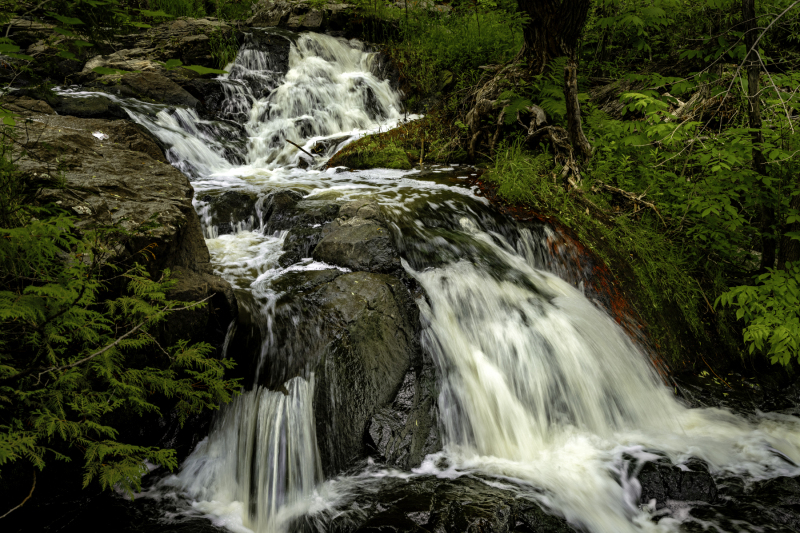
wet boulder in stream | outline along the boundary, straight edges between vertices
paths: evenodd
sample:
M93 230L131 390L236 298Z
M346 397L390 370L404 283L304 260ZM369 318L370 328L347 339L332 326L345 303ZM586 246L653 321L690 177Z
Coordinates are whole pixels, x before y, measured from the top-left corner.
M313 251L313 259L357 271L390 272L400 268L399 256L391 235L387 228L380 221L380 209L376 202L362 199L344 204L339 210L339 218L328 224L322 231L322 238Z

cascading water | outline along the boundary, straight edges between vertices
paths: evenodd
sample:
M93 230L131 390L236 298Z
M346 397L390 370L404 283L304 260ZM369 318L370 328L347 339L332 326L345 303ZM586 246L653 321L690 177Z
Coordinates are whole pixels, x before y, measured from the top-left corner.
M198 513L234 531L283 532L303 513L321 525L348 502L348 487L395 477L409 478L431 474L448 477L477 473L499 479L582 528L599 533L633 531L678 531L689 517L678 512L655 521L638 504L637 482L623 467L623 457L667 457L677 465L695 456L707 462L713 473L758 479L800 475L800 420L786 415L747 420L720 409L685 409L663 385L648 360L613 320L572 285L553 274L564 275L564 266L547 261L546 236L537 236L505 220L499 226L490 207L470 190L434 174L380 170L352 172L322 171L322 164L345 143L362 134L394 126L401 120L399 95L372 73L375 59L360 43L305 33L291 45L285 75L254 41L246 44L222 81L226 97L221 115L243 123L202 120L194 111L121 101L133 119L148 128L169 148L168 159L190 176L197 192L215 195L234 189L260 195L283 187L303 192L307 198L351 199L369 195L381 204L403 251L405 270L422 285L428 298L418 301L425 326L422 341L437 365L441 379L439 407L446 448L411 474L386 470L322 483L312 411L313 373L291 379L282 391L269 391L257 385L223 409L210 436L199 445L176 476L165 478L156 490L177 492ZM267 234L257 219L221 236L209 218L204 227L215 268L254 304L250 314L260 314L263 342L281 346L269 326L276 295L271 282L288 269L277 266L285 233ZM305 259L288 270L332 268ZM198 210L207 214L207 205L196 200Z

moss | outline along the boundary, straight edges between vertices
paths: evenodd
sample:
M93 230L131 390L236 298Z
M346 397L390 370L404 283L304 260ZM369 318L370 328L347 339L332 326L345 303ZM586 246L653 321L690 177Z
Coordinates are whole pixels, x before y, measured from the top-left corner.
M382 168L408 170L413 169L412 154L407 154L396 142L391 142L380 144L371 138L365 138L360 144L347 152L336 156L336 161L332 160L330 166L344 166L355 169Z
M418 120L408 122L386 132L366 136L351 143L336 154L328 163L328 167L343 166L355 169L380 168L409 169L420 163L460 163L466 161L467 155L458 142L462 132L440 113L435 112Z

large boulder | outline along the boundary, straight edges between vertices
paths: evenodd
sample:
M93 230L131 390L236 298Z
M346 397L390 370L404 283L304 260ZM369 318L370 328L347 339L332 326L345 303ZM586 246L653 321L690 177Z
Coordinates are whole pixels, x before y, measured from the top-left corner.
M230 286L212 273L209 253L204 241L198 217L192 205L193 190L187 178L166 161L160 149L150 136L128 121L78 118L45 113L27 112L17 121L18 142L25 147L25 153L16 163L24 174L37 177L49 176L53 182L62 181L63 186L43 190L38 200L42 203L55 204L78 216L77 228L84 229L113 224L131 232L122 249L117 250L119 259L140 261L156 278L164 269L171 269L178 283L169 296L183 300L200 300L213 295L209 305L202 309L181 312L172 318L162 331L162 340L168 344L183 338L221 343L228 325L236 313L236 305ZM21 98L9 102L12 106L44 109L45 104L33 105L29 99Z
M418 466L426 454L440 450L437 428L433 366L420 349L418 311L411 292L401 280L389 274L330 270L289 271L270 285L276 300L260 304L273 306L268 321L257 311L259 304L245 302L228 353L246 357L237 365L248 382L278 390L285 390L284 382L296 376L315 377L314 411L316 419L317 437L324 474L334 476L370 454L396 465Z
M399 255L389 231L381 221L381 212L377 203L373 200L362 199L344 204L339 208L339 217L322 228L320 235L322 237L314 248L312 257L316 260L357 271L388 272L397 270L400 266Z
M417 337L418 322L410 312L413 305L408 290L394 277L378 274L355 272L342 275L320 287L316 294L321 313L325 315L328 328L334 335L316 366L315 412L318 443L325 473L330 476L343 470L368 453L365 435L372 416L380 409L393 401L412 365L419 366L420 352Z

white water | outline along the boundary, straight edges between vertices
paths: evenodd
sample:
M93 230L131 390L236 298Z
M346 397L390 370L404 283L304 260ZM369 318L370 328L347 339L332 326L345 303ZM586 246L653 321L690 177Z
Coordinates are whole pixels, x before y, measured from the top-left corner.
M474 230L473 223L465 221L463 226L507 264L514 275L503 278L473 262L461 261L443 268L413 273L425 289L431 304L420 302L424 321L428 322L427 343L445 377L439 402L448 442L446 452L458 470L488 473L546 490L548 504L573 522L595 532L676 531L676 520L664 519L655 525L638 506L637 484L618 483L622 454L641 455L647 450L665 453L676 465L694 456L707 461L714 473L745 474L755 479L800 474L800 470L774 453L774 449L800 465L800 419L766 417L754 424L720 409L688 409L677 402L658 377L647 357L636 348L612 319L588 301L580 291L559 278L531 266L531 258L518 254L495 236ZM436 471L431 462L423 471ZM535 249L536 242L522 248Z
M303 35L290 52L290 70L284 75L274 72L269 57L247 46L225 81L228 113L246 117L243 142L231 144L236 127L202 120L191 110L125 103L130 115L170 146L169 159L192 177L195 190L213 194L237 188L262 194L282 187L305 191L308 198L345 199L367 194L377 199L394 223L395 234L407 245L406 269L425 289L429 301L420 301L426 346L438 366L443 383L439 403L446 450L411 473L385 471L321 482L312 411L313 382L297 378L287 383L287 394L255 388L224 409L211 433L184 464L180 473L165 480L157 491L174 491L190 502L190 510L234 531L276 532L290 530L293 520L307 512L319 522L337 513L352 487L390 476L410 477L427 474L451 477L473 472L493 477L592 532L677 531L688 515L674 514L655 523L638 505L638 481L627 478L623 455L653 460L655 451L679 464L693 457L704 459L717 475L746 475L753 479L800 474L797 467L782 459L777 452L800 465L800 426L797 418L773 416L750 421L721 410L684 408L660 381L649 361L608 316L571 285L546 270L541 251L547 248L527 231L515 232L513 246L486 219L487 209L468 190L439 179L386 170L335 173L318 170L331 154L358 135L394 126L401 119L399 95L369 72L374 58L361 45L323 36ZM251 292L262 314L265 342L278 342L269 329L271 310L277 296L270 283L284 271L276 266L285 234L265 235L256 219L229 235L217 235L210 220L205 225L215 269L240 290ZM322 141L330 141L313 161L285 140L292 141L310 151ZM244 81L257 79L270 91L267 97L256 97ZM437 252L435 267L415 251L423 249ZM308 261L289 268L310 269L325 267ZM423 208L433 212L427 220L416 216Z

